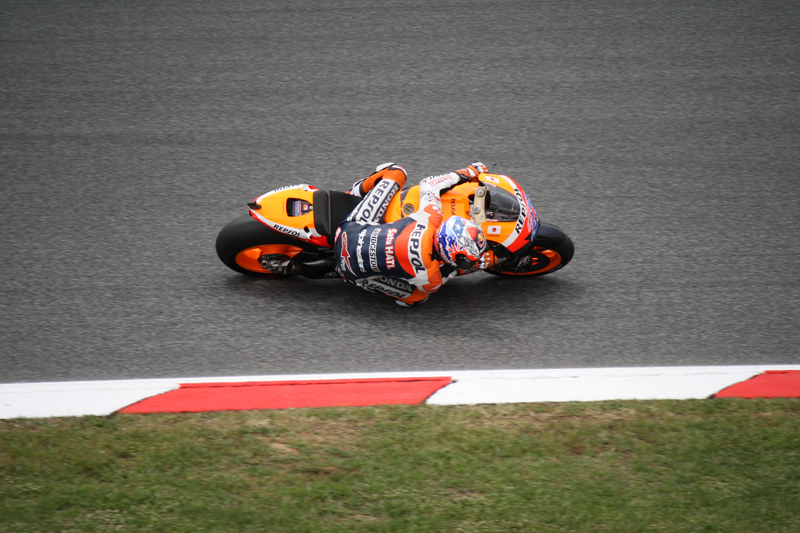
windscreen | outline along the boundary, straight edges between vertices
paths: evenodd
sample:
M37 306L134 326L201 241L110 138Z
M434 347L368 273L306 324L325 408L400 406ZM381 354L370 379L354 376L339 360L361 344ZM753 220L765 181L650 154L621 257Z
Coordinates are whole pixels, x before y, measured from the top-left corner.
M485 184L489 191L489 200L486 206L486 213L487 219L494 221L501 222L517 221L520 214L520 207L517 198L506 190L490 184Z

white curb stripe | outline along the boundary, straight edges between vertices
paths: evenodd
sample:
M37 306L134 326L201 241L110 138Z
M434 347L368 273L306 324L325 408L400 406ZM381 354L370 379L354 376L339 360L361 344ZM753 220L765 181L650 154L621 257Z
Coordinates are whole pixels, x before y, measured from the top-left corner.
M411 372L241 376L99 381L0 384L0 419L96 415L104 416L149 397L179 388L179 383L197 383L339 379L392 378L449 376L455 381L431 396L426 403L442 405L470 405L486 403L589 401L637 399L703 399L727 387L769 370L800 370L800 365L749 365L745 366L602 368Z
M800 365L767 365L763 366L720 367L669 367L500 371L487 372L479 374L462 373L458 376L454 375L455 383L438 391L426 403L442 405L470 405L486 403L504 403L673 399L704 399L731 385L746 380L767 370L800 370Z
M78 416L94 415L103 416L111 414L120 409L149 397L179 388L178 381L172 380L163 383L158 380L127 380L121 381L69 382L7 384L0 385L0 419Z

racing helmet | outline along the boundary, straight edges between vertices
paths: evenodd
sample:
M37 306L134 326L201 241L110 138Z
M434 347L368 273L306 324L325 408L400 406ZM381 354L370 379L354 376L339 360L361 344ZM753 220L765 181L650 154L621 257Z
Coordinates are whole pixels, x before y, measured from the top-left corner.
M469 269L474 268L480 257L487 248L487 241L481 228L468 219L456 216L452 216L443 223L437 230L434 241L435 247L442 260L452 266L462 269Z

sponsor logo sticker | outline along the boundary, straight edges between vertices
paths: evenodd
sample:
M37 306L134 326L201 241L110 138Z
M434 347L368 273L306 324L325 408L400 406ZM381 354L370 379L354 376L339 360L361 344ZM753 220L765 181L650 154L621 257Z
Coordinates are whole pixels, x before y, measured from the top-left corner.
M363 229L358 235L356 255L359 269L362 273L366 273L365 265L363 257L362 252L364 246L367 229Z
M303 239L308 239L308 233L297 229L289 227L273 222L272 227L276 230L280 232L291 236L296 238Z
M409 256L410 262L416 272L425 272L425 266L421 256L421 238L426 227L418 223L417 223L409 238Z
M454 180L453 176L449 174L443 174L445 175L434 176L430 177L425 180L428 186L435 188L439 186L448 184Z
M348 245L346 232L342 232L341 237L340 267L340 269L343 273L348 270L351 272L353 272L352 268L349 262L350 255L346 245Z
M378 241L379 235L383 228L377 227L379 228L374 229L370 235L369 252L368 251L370 265L370 269L374 272L380 272L378 265L377 249L378 245Z
M368 278L368 285L372 288L380 291L391 296L402 298L406 298L413 293L413 287L406 281L395 279L385 276L376 277Z
M395 268L396 262L393 242L398 231L396 228L392 228L387 231L385 246L385 252L386 268Z

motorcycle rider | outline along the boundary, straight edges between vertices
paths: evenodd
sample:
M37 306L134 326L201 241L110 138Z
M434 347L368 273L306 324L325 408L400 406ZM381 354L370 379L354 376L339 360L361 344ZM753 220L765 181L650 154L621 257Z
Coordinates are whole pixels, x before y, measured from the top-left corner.
M487 246L486 239L481 229L470 220L455 215L443 222L440 193L462 183L477 180L479 175L488 171L481 162L474 162L468 167L445 174L427 177L420 181L420 206L416 212L391 223L383 223L384 215L391 200L402 188L408 178L404 168L393 163L381 164L371 176L354 184L351 193L364 198L337 229L335 243L338 273L346 280L372 292L381 292L396 299L396 303L405 306L419 305L460 271L475 268Z

